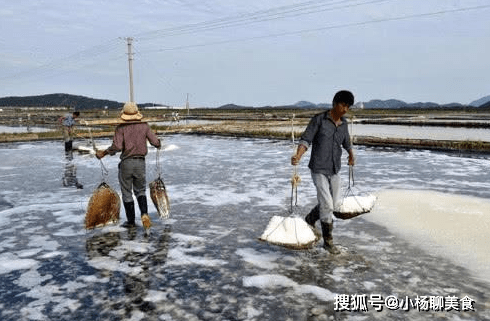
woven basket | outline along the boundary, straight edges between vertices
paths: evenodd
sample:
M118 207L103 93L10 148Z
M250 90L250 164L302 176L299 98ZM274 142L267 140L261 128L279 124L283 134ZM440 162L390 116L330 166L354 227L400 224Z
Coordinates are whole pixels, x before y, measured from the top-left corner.
M104 182L102 182L94 191L88 203L87 210L85 217L85 229L91 229L104 226L111 223L115 223L119 221L119 215L121 203L119 196L109 185Z

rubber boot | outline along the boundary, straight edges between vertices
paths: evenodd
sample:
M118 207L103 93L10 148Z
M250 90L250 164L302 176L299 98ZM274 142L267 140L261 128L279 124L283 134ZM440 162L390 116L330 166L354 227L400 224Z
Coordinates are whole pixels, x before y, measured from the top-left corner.
M335 255L340 254L340 250L334 245L333 240L332 234L333 228L333 222L331 223L326 223L322 221L321 220L322 233L324 241L324 249Z
M68 153L72 151L73 146L73 142L72 141L69 141L65 142L65 153Z
M122 226L126 228L131 228L136 226L135 223L135 206L134 202L124 202L124 206L126 214L127 220Z
M142 223L145 229L147 229L151 227L151 221L149 216L148 213L147 199L145 195L140 195L142 196L137 197L137 199L141 214L141 217Z
M318 219L319 221L319 214L320 216L319 209L319 205L316 205L305 218L305 220L310 226L315 227L315 224Z

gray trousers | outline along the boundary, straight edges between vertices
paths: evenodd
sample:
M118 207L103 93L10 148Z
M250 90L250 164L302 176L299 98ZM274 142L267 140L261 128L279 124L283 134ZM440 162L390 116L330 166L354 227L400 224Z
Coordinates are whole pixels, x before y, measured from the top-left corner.
M118 176L121 189L123 202L134 202L132 194L134 190L136 198L143 195L146 195L146 164L144 158L128 158L123 160L119 164L119 174Z
M312 178L317 191L317 196L319 207L320 220L325 223L332 223L333 219L333 212L339 209L342 203L341 186L341 179L339 174L336 174L329 177L323 174L311 172Z

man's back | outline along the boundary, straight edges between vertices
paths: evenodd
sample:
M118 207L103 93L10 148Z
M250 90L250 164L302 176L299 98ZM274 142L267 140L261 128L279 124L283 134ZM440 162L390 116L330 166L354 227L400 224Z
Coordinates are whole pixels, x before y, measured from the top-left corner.
M121 151L121 160L130 157L140 156L144 157L147 153L147 148L146 141L148 140L152 146L158 147L160 143L156 135L151 130L150 126L144 122L127 122L129 123L122 124L116 127L113 145L115 151Z

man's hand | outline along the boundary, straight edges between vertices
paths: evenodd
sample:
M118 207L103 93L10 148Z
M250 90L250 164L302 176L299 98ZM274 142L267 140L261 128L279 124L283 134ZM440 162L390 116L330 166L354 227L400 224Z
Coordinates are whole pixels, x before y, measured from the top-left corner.
M95 154L98 159L100 159L104 157L105 155L105 151L101 150L96 150L96 154Z
M292 156L291 159L291 164L296 166L297 165L298 165L301 158L301 157L296 154Z
M349 150L348 163L349 166L354 166L355 164L355 159L354 154L352 150L353 149Z
M296 153L291 158L291 164L295 166L298 165L302 156L306 151L307 149L305 146L300 144L297 149Z

